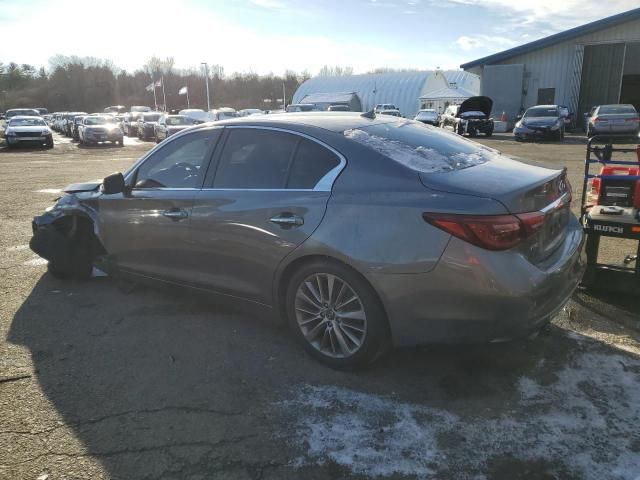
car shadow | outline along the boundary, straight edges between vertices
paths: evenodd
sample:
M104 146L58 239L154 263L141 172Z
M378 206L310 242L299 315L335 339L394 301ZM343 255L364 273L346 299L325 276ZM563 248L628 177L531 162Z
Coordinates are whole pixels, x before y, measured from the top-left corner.
M33 361L34 378L63 423L82 444L82 452L62 451L59 455L87 455L97 458L112 478L157 478L166 475L182 478L198 474L206 476L246 474L257 479L265 469L289 470L300 445L291 446L291 439L278 434L290 427L273 410L299 389L309 385L327 385L378 395L393 396L394 400L452 411L492 409L497 414L512 410L519 397L517 383L524 375L548 383L576 351L576 342L553 325L536 340L493 345L405 349L391 352L370 368L358 371L333 371L311 360L285 329L273 326L263 314L248 315L174 289L139 288L127 293L109 278L96 278L84 283L68 283L43 275L12 319L7 341L28 347ZM327 475L312 478L341 478L328 465L317 468Z

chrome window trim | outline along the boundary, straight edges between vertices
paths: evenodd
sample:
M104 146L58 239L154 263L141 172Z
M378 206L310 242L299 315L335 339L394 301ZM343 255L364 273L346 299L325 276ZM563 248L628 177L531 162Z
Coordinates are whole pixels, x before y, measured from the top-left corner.
M255 129L275 131L286 133L305 138L320 145L335 154L339 160L339 164L324 175L312 189L291 189L287 188L271 189L235 188L204 188L201 190L213 191L217 190L224 191L287 191L291 192L295 191L304 192L313 191L330 192L336 179L346 166L347 162L345 157L341 153L331 146L320 140L307 134L286 128L278 127L254 125L227 125L223 127L230 130L235 129Z

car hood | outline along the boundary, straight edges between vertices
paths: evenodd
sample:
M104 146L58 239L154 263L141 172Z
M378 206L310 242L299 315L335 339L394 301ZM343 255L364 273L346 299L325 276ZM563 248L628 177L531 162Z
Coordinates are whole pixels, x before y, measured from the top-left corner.
M12 126L7 128L9 131L18 132L41 132L44 130L49 131L49 128L46 126Z
M456 115L458 118L462 113L467 112L476 111L483 112L486 116L490 116L492 110L493 102L491 98L484 96L474 96L476 97L471 97L464 101L460 106Z
M73 193L86 192L97 191L102 183L102 180L93 180L88 182L78 183L74 183L67 186L63 189L63 192L68 193Z
M558 117L528 117L523 119L523 124L527 126L552 126L558 121Z

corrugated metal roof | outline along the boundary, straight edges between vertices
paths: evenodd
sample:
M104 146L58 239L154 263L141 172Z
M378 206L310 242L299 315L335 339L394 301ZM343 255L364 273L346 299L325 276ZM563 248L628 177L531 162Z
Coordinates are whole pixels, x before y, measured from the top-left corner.
M466 98L472 97L477 95L477 93L460 87L457 88L444 88L432 91L426 93L420 97L421 100L428 99L433 100L437 99Z
M491 64L506 60L515 56L524 54L536 50L554 45L558 43L600 30L638 19L640 19L640 7L632 10L615 15L571 29L507 50L460 65L462 69L468 69L480 65Z

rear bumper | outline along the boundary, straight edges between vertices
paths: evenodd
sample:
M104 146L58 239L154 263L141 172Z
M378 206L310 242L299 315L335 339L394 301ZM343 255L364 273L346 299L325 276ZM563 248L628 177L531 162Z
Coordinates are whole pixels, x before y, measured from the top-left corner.
M489 252L452 237L437 267L432 272L421 274L373 274L370 279L380 294L388 315L394 345L405 346L429 343L480 343L508 340L525 337L547 323L566 303L581 280L586 264L583 252L584 235L578 220L572 217L566 239L544 266L533 265L521 254L513 251Z

